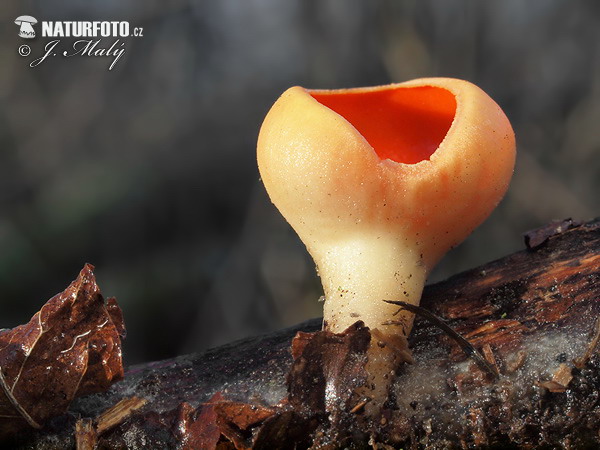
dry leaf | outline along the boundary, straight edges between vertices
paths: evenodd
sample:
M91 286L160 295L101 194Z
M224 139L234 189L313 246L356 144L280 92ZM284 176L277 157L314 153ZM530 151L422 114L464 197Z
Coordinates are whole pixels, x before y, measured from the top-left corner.
M356 405L357 401L350 402L355 390L366 383L367 375L365 368L367 357L366 353L371 339L370 330L361 322L357 322L342 333L337 334L326 331L320 331L312 333L298 333L292 343L292 353L294 361L288 377L289 402L295 410L305 415L317 413L329 413L332 421L337 423L339 415L349 411Z
M208 402L202 404L195 410L187 403L182 403L179 408L174 428L174 434L180 440L182 449L215 449L220 440L228 441L237 449L249 449L252 444L252 433L250 429L261 424L275 413L273 409L257 405L252 405L239 402L225 401L221 393L217 392Z
M50 299L28 323L0 333L0 436L10 433L28 424L40 428L47 419L66 412L72 400L77 396L106 390L111 384L123 377L121 340L125 332L121 311L112 297L105 302L96 283L92 266L88 264L83 268L78 277L66 290Z
M207 449L215 449L220 438L221 433L217 424L217 415L215 411L215 403L223 399L221 393L217 393L206 403L201 405L196 411L189 403L185 402L180 405L177 414L177 418L173 430L174 434L181 443L180 449L184 450L190 450L198 448Z

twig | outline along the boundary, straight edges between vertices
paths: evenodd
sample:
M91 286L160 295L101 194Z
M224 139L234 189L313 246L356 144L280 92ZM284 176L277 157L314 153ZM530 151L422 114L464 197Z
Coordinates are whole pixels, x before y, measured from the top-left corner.
M76 446L76 450L93 450L96 448L97 440L97 434L93 427L92 419L88 418L81 418L77 420L75 428Z
M487 372L496 380L499 378L499 374L496 368L487 361L473 345L448 325L440 318L428 310L402 301L383 300L387 303L397 305L406 310L422 317L429 321L429 322L443 331L450 337L457 342L466 355L473 358L480 368Z
M360 402L352 408L349 412L353 414L356 413L364 407L368 402L368 400L363 400Z
M130 397L122 400L101 414L96 421L96 430L98 434L100 434L112 427L117 425L122 422L136 410L143 406L147 402L145 399L137 397Z

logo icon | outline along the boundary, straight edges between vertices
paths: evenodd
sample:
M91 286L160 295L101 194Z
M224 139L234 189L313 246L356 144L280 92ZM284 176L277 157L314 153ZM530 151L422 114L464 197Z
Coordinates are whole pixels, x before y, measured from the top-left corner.
M15 19L15 24L20 26L19 34L20 38L31 39L35 38L35 31L33 25L37 23L37 19L31 16L23 15Z

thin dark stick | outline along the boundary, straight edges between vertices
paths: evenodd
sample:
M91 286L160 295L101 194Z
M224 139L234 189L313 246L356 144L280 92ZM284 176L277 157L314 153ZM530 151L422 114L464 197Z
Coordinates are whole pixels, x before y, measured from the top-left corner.
M384 302L402 307L401 308L420 316L424 318L443 331L450 337L457 342L466 355L473 358L480 368L491 374L496 381L499 377L499 374L496 368L488 362L474 346L467 340L455 331L440 318L426 309L401 301L384 300Z

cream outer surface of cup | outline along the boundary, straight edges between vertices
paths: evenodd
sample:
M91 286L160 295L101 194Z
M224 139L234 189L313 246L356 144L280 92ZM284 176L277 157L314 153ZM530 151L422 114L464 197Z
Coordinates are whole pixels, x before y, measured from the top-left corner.
M418 304L422 286L407 289L395 274L412 277L411 285L423 282L428 272L448 249L458 244L490 214L505 193L514 167L514 135L507 118L497 104L477 86L461 80L434 78L372 88L349 89L345 92L368 92L375 89L408 89L412 87L433 86L450 91L456 98L455 117L444 139L429 159L413 164L405 164L379 158L373 148L349 121L311 97L311 91L298 87L291 88L280 97L267 116L259 136L258 159L261 175L271 199L301 238L317 264L328 300L339 297L350 302L354 299L399 299ZM326 321L337 330L352 320L330 321L326 312ZM396 285L395 294L384 285L389 283Z

